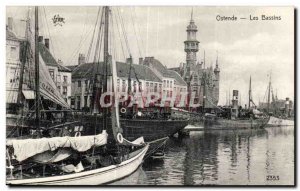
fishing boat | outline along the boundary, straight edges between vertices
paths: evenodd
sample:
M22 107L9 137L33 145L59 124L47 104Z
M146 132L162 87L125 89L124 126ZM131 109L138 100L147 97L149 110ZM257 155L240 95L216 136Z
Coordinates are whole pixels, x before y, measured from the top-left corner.
M225 130L248 129L260 129L265 127L269 120L269 116L264 113L257 110L252 98L251 79L250 76L249 95L248 109L244 109L240 106L238 106L238 90L233 90L233 94L232 105L229 107L219 107L219 111L215 114L206 113L203 117L204 130ZM251 103L253 106L252 108Z
M118 105L104 109L104 130L100 133L96 133L93 135L83 136L79 133L72 137L68 136L59 136L45 137L41 134L35 137L29 138L20 137L8 138L6 142L7 176L6 181L8 185L95 185L109 183L120 179L133 173L141 164L145 155L149 148L149 144L145 143L143 137L130 141L123 137L119 119L119 112ZM106 78L111 81L112 91L115 92L116 80L116 66L108 52L108 47L104 45L104 62L106 66L111 68L112 75ZM37 83L39 82L39 56L39 52L35 50L35 67ZM35 39L37 39L38 33L38 6L34 10L35 20ZM102 7L105 14L105 28L107 27L109 18L109 7ZM34 87L36 92L35 96L39 98L39 84ZM106 45L108 40L108 33L106 31L104 40ZM99 128L99 124L95 123L95 131ZM107 83L103 85L103 90L107 89ZM36 131L40 128L37 122ZM35 114L35 118L39 119L39 115ZM111 120L111 125L105 122Z

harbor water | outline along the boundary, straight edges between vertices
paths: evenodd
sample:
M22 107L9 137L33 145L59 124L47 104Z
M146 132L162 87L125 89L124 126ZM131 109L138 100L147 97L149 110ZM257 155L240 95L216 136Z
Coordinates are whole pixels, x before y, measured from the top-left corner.
M165 156L163 160L154 160L146 161L135 173L124 179L113 183L116 185L212 185L294 185L294 127L275 127L258 130L216 131L198 131L190 132L190 136L181 139L177 138L172 138L168 141L165 152Z

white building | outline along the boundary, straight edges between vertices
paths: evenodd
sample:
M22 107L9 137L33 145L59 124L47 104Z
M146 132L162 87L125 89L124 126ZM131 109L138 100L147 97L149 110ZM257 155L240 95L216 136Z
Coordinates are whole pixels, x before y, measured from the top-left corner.
M16 34L13 31L13 20L12 18L8 18L8 22L6 28L6 99L7 107L10 107L10 105L17 103L18 89L19 84L20 58L20 45L23 41L22 39L18 38Z
M128 85L129 81L128 78L130 72L131 85L131 90L133 93L140 92L144 100L145 100L148 93L151 92L159 93L159 95L167 95L167 97L172 97L173 94L179 95L180 91L186 91L187 87L184 81L177 72L168 69L164 66L157 60L152 57L146 57L144 61L141 57L139 60L139 64L132 64L131 73L130 68L129 60L127 60L127 63L117 62L117 91L119 92L128 93ZM71 106L73 109L80 110L84 108L88 109L90 106L90 102L92 95L92 90L89 86L90 80L93 79L94 72L102 74L104 70L104 66L103 62L97 64L93 63L83 63L84 55L80 53L78 61L78 65L70 66L69 67L72 71L72 93Z

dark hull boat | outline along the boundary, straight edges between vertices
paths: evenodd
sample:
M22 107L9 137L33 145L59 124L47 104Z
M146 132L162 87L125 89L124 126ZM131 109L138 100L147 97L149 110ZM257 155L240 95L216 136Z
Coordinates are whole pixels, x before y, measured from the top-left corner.
M182 130L186 126L188 125L188 120L176 120L168 119L170 120L158 119L151 119L153 120L145 119L120 119L120 125L123 130L123 134L125 138L129 140L133 140L143 135L145 142L149 142L167 137L172 136ZM95 121L95 116L91 115L84 115L82 123L86 129L82 132L85 134L90 134L94 129L94 125L93 121ZM102 116L97 117L97 121L99 121L99 127L100 125L99 131L101 131L101 126Z
M207 130L229 130L248 129L260 129L265 127L269 120L269 118L253 119L228 119L216 117L210 117L205 117L203 124L204 124L204 129Z

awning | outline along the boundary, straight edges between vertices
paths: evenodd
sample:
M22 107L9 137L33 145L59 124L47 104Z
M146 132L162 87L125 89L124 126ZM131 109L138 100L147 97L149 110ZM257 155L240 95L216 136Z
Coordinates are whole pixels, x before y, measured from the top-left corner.
M23 90L22 92L26 100L27 99L35 99L35 94L33 90Z

